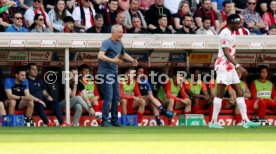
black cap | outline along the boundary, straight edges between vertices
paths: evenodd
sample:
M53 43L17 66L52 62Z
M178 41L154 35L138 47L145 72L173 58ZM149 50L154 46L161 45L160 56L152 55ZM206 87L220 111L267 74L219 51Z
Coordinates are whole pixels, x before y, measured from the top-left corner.
M227 17L227 24L234 23L240 23L241 21L241 19L239 15L237 14L231 14L231 15Z
M69 22L73 22L74 24L75 20L70 16L66 16L65 18L64 16L63 22L65 23Z

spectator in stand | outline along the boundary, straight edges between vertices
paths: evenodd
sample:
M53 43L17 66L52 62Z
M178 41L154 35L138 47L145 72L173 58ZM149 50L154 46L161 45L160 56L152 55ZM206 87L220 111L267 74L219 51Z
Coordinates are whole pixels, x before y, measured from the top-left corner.
M115 24L116 24L116 19L118 11L118 0L109 0L108 3L108 8L102 10L102 13L104 17L104 25L110 27Z
M57 0L57 3L56 3L54 8L49 11L48 15L50 20L53 25L54 32L63 32L64 28L64 24L63 19L67 16L71 16L71 13L65 9L66 7L66 5L65 0Z
M25 9L27 10L31 7L33 6L33 1L35 0L24 0L24 5L27 7Z
M11 0L8 2L15 2L16 4L17 10L20 11L21 11L21 13L25 12L25 10L29 9L29 6L25 5L25 1L29 1L27 0L15 0L11 1ZM28 0L30 1L32 0Z
M179 4L178 11L175 17L174 18L174 25L176 29L180 29L183 28L183 25L181 21L184 21L182 20L186 14L190 14L191 13L190 10L190 6L188 1L183 0L183 2L182 0Z
M31 7L27 10L26 11L24 15L25 20L27 28L28 27L30 27L34 22L34 18L36 14L40 14L43 16L44 24L46 24L42 27L46 27L50 30L53 31L53 28L48 16L46 12L44 11L42 3L43 3L43 0L33 0L33 6Z
M218 12L217 13L220 24L220 29L222 29L226 27L227 27L227 23L226 20L229 15L231 15L232 11L232 4L230 0L225 0L222 4L222 10Z
M156 29L155 28L153 33L158 34L171 34L175 32L173 31L170 29L169 30L168 23L168 19L166 15L164 13L162 16L161 14L158 18L158 21L159 25Z
M6 32L28 32L28 30L22 26L23 24L23 20L22 22L23 18L23 15L19 12L15 12L13 15L12 19L13 23L13 24L6 29Z
M142 12L145 13L148 11L151 5L155 4L155 0L138 0L139 2L139 7Z
M30 32L39 33L51 33L51 32L48 28L44 27L44 16L40 14L36 14L34 18L34 22L30 27Z
M231 1L233 2L235 9L236 13L238 14L245 10L246 9L248 0L235 0Z
M119 8L120 11L124 11L123 12L128 10L129 8L129 6L130 0L118 0Z
M26 119L26 122L30 122L33 113L34 103L33 98L29 91L29 84L27 79L26 78L26 70L22 68L18 67L17 66L15 74L15 78L6 78L4 82L5 97L6 99L4 103L6 108L8 108L8 114L14 114L15 110L19 110L26 109L25 115Z
M142 27L145 28L147 28L147 24L144 17L142 13L139 9L139 4L138 0L130 0L130 7L128 11L125 11L126 21L126 23L124 24L133 26L132 23L132 18L134 17L138 17L142 23Z
M202 19L203 25L203 27L198 29L196 32L196 34L207 35L217 35L217 33L214 28L215 27L211 27L211 20L213 19L208 18L204 18Z
M214 28L216 32L219 32L220 30L220 26L217 15L216 14L211 8L211 0L204 0L203 6L196 10L196 12L194 14L194 19L197 27L201 29L202 29L203 25L203 20L202 20L203 18L207 19L205 18L211 19L211 26Z
M247 27L251 33L252 34L261 35L264 33L262 32L265 28L265 25L259 13L255 11L256 4L256 0L248 0L247 7L241 14L244 16L245 22L247 25Z
M0 14L5 11L9 9L11 7L15 6L16 4L16 3L12 1L8 1L8 4L4 6L3 7L0 1Z
M148 33L147 29L143 28L141 24L141 21L139 17L132 17L132 23L133 27L127 31L129 33L144 34Z
M16 10L16 3L12 2L14 3L9 2L9 0L0 0L0 6L3 7L9 8L7 9L1 13L0 14L0 25L1 25L5 28L9 27L13 23L12 21L12 17L14 13Z
M66 3L67 8L65 9L68 11L72 14L74 10L75 6L75 0L67 0Z
M59 102L53 99L46 90L45 83L38 77L38 71L37 67L35 63L30 63L29 65L28 63L27 70L28 74L27 79L29 83L29 89L30 93L33 97L35 103L34 104L34 108L36 112L38 112L39 115L45 125L49 126L53 126L53 124L49 121L45 112L45 108L50 109L54 109L54 112L57 118L60 125L62 126L66 126L68 125L64 122L60 104L59 103Z
M260 66L259 69L259 79L254 80L251 84L251 88L252 99L254 100L254 104L250 104L252 105L254 105L250 108L255 107L253 108L258 110L258 112L259 118L264 119L265 119L266 113L266 109L273 109L275 112L276 108L276 93L275 88L272 82L268 80L269 70L270 69L266 66Z
M190 14L186 14L183 19L182 22L183 27L177 31L177 34L195 34L195 32L192 27L193 23L193 19L191 15Z
M81 96L77 96L78 78L78 69L76 68L70 68L70 76L72 77L70 81L70 108L73 108L75 112L74 115L73 122L73 126L79 126L79 121L81 117L83 110L83 109L91 116L93 115L90 113L90 109L86 102L83 100ZM66 103L65 99L61 101L60 104L63 108L66 108Z
M201 75L201 73L199 70L199 69L194 68L191 72L191 78L187 79L184 83L185 83L185 89L187 93L190 97L193 103L192 108L192 113L196 114L200 114L199 113L200 110L210 106L211 102L211 97L209 97L209 95L207 87L205 83L205 82L200 79Z
M276 35L276 24L270 26L268 31L268 35Z
M46 12L48 12L56 7L55 4L56 6L57 0L43 0L43 5Z
M66 16L63 20L64 24L64 27L63 32L66 33L74 33L74 23L75 23L74 19L70 16Z
M164 0L164 7L170 10L170 11L172 15L172 17L175 17L177 14L179 9L179 5L182 0Z
M95 19L95 24L94 26L89 28L86 32L87 33L110 33L111 29L110 27L106 27L104 24L104 20L102 14L96 14Z
M217 13L221 13L220 12L223 8L223 2L226 0L211 0L212 4L212 10Z
M120 78L120 101L122 109L122 113L123 115L127 115L129 113L136 112L137 109L138 121L138 126L142 126L142 124L143 116L146 104L146 103L142 96L140 92L138 83L137 82L134 78L135 74L135 69L131 68L128 68L125 72L125 76L122 78Z
M91 0L91 2L97 14L102 12L102 8L106 7L106 3L108 3L108 0Z
M124 12L118 12L117 15L116 19L116 23L122 26L123 29L123 33L126 33L128 29L129 29L133 26L129 25L125 25L125 16Z
M148 24L148 30L149 32L153 32L159 25L159 17L165 15L166 15L167 19L167 22L169 22L171 18L171 14L169 10L168 9L164 7L164 0L155 0L155 4L151 5L150 9L147 11L145 16L147 24ZM170 26L168 26L171 31L174 31L172 25L168 24Z
M75 22L75 26L80 32L84 32L85 31L89 28L93 26L94 26L95 21L94 18L96 14L95 10L94 9L90 4L90 1L88 0L81 0L81 2L80 6L75 8L72 14L73 19L74 17Z
M263 14L267 12L269 9L270 2L273 0L258 0L256 1L257 3L255 11L258 12L262 17L263 15Z
M167 106L167 110L173 112L174 109L182 109L184 110L184 114L188 114L191 113L191 107L192 103L185 91L184 78L182 74L177 72L181 70L176 68L173 71L173 77L168 79L167 82L164 84L165 85L160 87L158 93L157 92L157 97L161 102L164 106ZM171 120L169 120L169 124L171 125Z
M250 35L250 33L248 29L244 27L245 23L244 24L244 19L243 15L239 14L241 20L241 24L240 28L236 31L236 35Z
M262 17L263 20L265 24L266 30L268 30L270 25L276 24L276 0L272 0L270 3L269 7L268 12L264 13Z

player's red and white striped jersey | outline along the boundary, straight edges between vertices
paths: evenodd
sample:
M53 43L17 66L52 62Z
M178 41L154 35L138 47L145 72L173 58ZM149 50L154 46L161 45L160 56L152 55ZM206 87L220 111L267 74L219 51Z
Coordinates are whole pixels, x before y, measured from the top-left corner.
M229 61L227 59L225 55L224 56L223 48L229 48L230 55L234 58L235 58L236 48L236 35L234 31L232 31L228 28L224 28L219 35L219 47L218 56L215 63L215 70L224 71L231 71L235 70L235 66Z

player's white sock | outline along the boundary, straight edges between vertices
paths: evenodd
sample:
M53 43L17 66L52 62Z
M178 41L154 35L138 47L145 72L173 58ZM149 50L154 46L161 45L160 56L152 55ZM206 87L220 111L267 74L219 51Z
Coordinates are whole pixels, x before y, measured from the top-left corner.
M212 119L212 123L217 123L218 116L221 109L222 103L222 99L217 97L214 98L213 108Z
M244 98L245 97L237 97L236 100L238 106L240 110L240 111L243 121L248 122L249 122L249 120L247 114L246 104Z

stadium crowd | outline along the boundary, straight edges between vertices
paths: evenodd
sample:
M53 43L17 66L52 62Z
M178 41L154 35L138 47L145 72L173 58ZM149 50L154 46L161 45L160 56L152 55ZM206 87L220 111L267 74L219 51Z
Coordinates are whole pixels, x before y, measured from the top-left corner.
M109 33L112 25L117 24L123 25L124 33L143 33L166 34L192 34L217 35L222 28L226 26L226 18L231 14L238 13L242 19L241 27L237 32L238 35L276 35L275 15L276 9L276 1L274 0L191 0L0 0L0 32L38 32L49 33L53 32L72 33Z
M123 115L134 114L138 114L138 125L142 124L143 115L147 114L155 116L158 125L162 125L160 115L166 116L171 124L171 119L177 114L208 114L211 120L212 112L212 103L215 96L217 85L214 78L210 78L205 81L202 79L204 75L199 68L191 68L189 77L185 79L178 71L184 71L184 68L177 68L165 73L169 76L168 81L158 76L164 73L162 69L149 70L141 66L135 68L131 67L121 69L120 73L124 75L120 79L120 100L118 112ZM47 119L47 113L52 113L57 117L59 125L64 126L70 125L64 122L63 116L66 105L62 91L64 91L64 84L56 85L54 94L49 87L50 85L38 76L38 68L35 63L31 63L24 67L16 67L14 77L9 77L4 80L1 87L2 93L0 100L0 115L14 114L16 110L25 111L26 120L30 121L35 112L42 120L44 125L51 126L55 125ZM84 114L95 117L99 126L101 123L101 111L103 103L102 92L98 88L99 84L89 76L93 74L89 65L83 64L77 68L73 67L70 70L71 75L70 86L70 106L73 116L73 126L79 126L79 121L83 113ZM244 92L247 109L249 114L257 114L260 119L266 119L267 109L274 113L276 112L276 92L273 82L269 80L269 67L260 65L259 70L258 77L249 82L242 81L241 85ZM225 90L225 94L222 105L222 109L232 110L231 114L233 114L237 125L242 123L241 116L236 104L236 94L232 87L228 86ZM152 71L157 74L154 78L146 80L142 75L148 75ZM61 97L56 97L57 92Z

